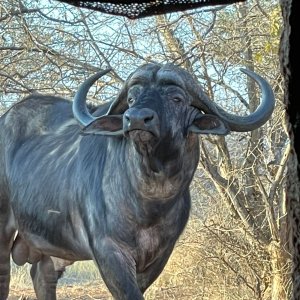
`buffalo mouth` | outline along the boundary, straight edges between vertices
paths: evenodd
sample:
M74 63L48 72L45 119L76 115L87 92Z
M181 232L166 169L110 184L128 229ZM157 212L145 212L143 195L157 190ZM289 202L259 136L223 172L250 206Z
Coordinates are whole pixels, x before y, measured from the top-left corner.
M136 129L132 130L125 132L125 136L129 137L132 140L137 143L145 144L150 142L153 141L157 140L157 138L155 134L150 131L148 131L140 129Z
M125 136L126 136L131 140L133 141L134 145L134 147L137 151L143 158L143 162L145 163L146 168L150 173L150 169L151 170L157 173L160 169L160 165L153 155L159 143L159 139L158 136L153 133L153 132L140 129L135 129L125 132Z

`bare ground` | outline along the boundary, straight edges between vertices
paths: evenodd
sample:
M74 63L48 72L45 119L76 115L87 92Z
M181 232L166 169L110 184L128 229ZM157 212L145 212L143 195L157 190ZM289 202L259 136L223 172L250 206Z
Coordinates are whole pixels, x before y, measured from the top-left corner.
M65 286L57 288L57 298L60 300L100 300L111 300L112 298L107 290L96 284L87 284L85 285L79 285L81 286L71 285ZM23 290L11 288L10 293L8 300L36 300L35 294L32 288L25 289L21 289Z

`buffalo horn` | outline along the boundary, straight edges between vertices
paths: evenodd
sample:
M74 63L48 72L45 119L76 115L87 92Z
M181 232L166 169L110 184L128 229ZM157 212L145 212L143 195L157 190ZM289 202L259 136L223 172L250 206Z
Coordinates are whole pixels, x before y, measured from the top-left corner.
M260 104L254 112L246 116L238 116L227 112L210 100L206 94L202 93L199 98L193 100L192 105L200 109L205 113L214 114L221 118L222 120L226 122L232 131L243 132L255 130L264 124L268 120L272 113L274 109L275 104L275 100L273 92L270 86L267 81L257 74L249 70L241 69L241 71L250 77L258 83L260 87L261 91L261 99Z
M84 126L86 126L96 119L94 116L92 116L88 110L86 103L87 94L91 86L100 78L106 74L111 71L111 69L108 69L101 71L93 75L84 81L79 87L79 88L74 97L72 110L73 108L73 114L76 119Z

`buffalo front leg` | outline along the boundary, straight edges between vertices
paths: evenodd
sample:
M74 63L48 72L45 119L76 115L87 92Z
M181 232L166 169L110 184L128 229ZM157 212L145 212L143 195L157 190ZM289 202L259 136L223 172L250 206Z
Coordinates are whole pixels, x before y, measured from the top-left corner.
M12 247L15 231L13 227L12 216L10 209L7 208L6 205L1 204L1 198L0 201L0 300L8 299L9 290L10 276L10 252Z
M135 261L125 250L120 248L116 243L109 239L104 239L101 243L97 249L95 255L95 260L98 266L103 279L114 298L118 300L140 300L144 299L144 298L138 286L136 278L136 274Z
M42 259L38 262L33 264L31 268L30 273L33 283L35 292L38 300L56 300L56 288L58 279L62 276L63 271L55 271L54 264L49 256L42 256Z
M142 293L144 293L149 286L154 282L161 273L163 270L173 250L173 246L170 246L169 249L152 263L150 266L148 266L146 270L141 273L137 274L137 279L139 287Z

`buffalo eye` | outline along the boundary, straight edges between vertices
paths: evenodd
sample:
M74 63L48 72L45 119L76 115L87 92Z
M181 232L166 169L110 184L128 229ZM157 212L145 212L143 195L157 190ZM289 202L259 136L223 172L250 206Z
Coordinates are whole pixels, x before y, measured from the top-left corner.
M169 100L170 100L177 103L185 102L185 100L186 96L184 92L180 87L173 85L165 87L163 92Z
M133 104L135 100L134 99L133 97L128 97L127 102L129 106Z
M171 99L175 102L180 103L178 102L183 102L184 100L182 96L177 95L175 96Z
M181 98L177 97L173 98L173 101L176 102L181 102L183 100Z

